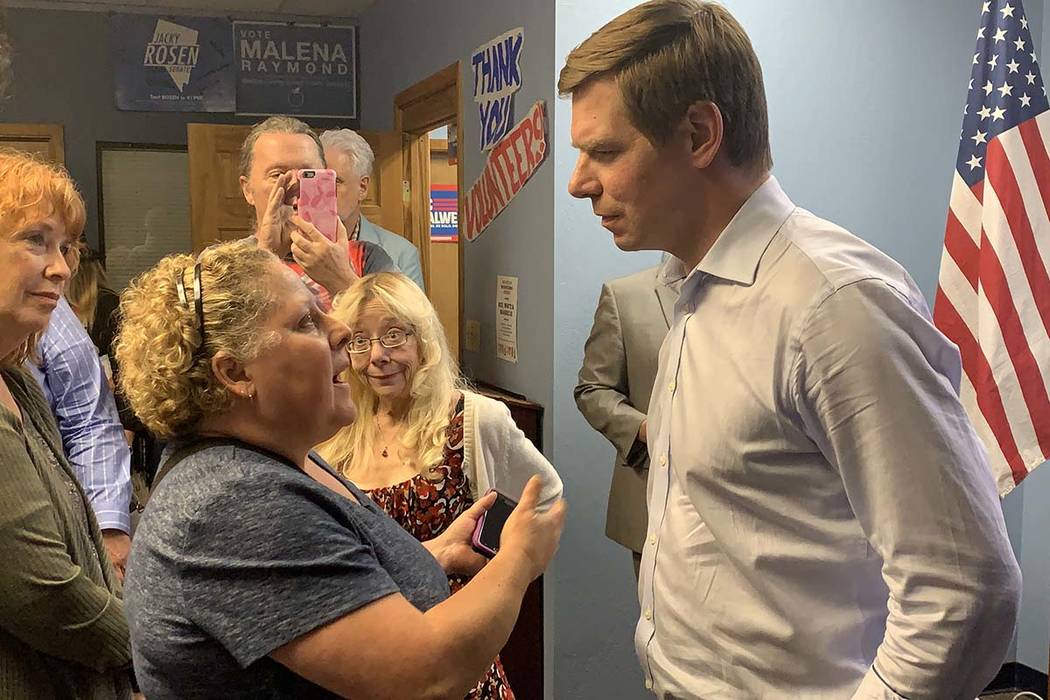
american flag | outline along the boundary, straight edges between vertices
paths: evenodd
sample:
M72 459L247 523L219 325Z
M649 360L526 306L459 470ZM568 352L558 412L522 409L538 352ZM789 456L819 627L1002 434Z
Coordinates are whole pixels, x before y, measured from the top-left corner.
M964 373L960 389L961 398L984 444L1001 495L1005 495L1050 456L1050 282L1046 261L1050 260L1050 163L1050 113L1029 26L1020 0L996 0L983 3L951 195L934 314L935 324L960 348Z

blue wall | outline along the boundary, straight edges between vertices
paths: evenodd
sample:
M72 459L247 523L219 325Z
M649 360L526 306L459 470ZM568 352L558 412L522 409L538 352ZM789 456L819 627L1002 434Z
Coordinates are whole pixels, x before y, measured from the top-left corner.
M521 59L523 86L515 96L515 120L522 119L535 100L545 100L550 110L554 99L554 8L550 0L522 0L512 3L465 0L438 3L427 0L385 0L372 6L361 18L362 128L391 129L394 95L457 60L461 61L463 141L459 148L464 187L468 189L481 172L483 164L478 145L480 127L471 92L470 54L478 46L515 27L524 26L525 43ZM522 394L546 407L544 431L547 456L551 457L554 331L553 302L554 289L553 242L554 167L549 157L515 198L476 241L464 244L464 318L482 322L482 352L464 352L464 367L471 376ZM496 275L509 275L519 277L518 335L519 361L516 365L496 359L494 347ZM554 669L552 653L552 622L559 604L558 597L552 594L558 574L558 562L545 576L547 633L545 679L548 691ZM551 121L549 129L552 134L558 127Z
M441 4L424 0L389 0L374 4L361 18L362 127L368 129L392 129L393 100L396 94L457 60L461 61L463 140L460 149L464 188L469 188L480 173L484 163L478 148L479 120L471 95L470 55L476 47L517 26L525 27L525 45L521 59L523 87L515 96L515 120L520 120L536 100L554 101L554 87L549 77L554 69L554 9L548 0L526 0L514 3L494 3L477 0ZM464 366L473 376L527 396L548 408L551 404L553 352L553 166L547 161L506 209L476 241L464 244L464 318L482 321L482 348L480 353L464 352ZM496 275L510 275L519 277L518 341L519 361L516 365L494 358ZM552 415L547 413L544 434L551 435Z
M904 263L932 303L938 272L951 179L981 3L935 0L922 3L838 3L819 0L773 3L766 0L724 0L751 36L764 70L769 103L775 175L795 202L850 229ZM571 199L565 191L575 157L568 140L569 104L562 100L557 109L555 229L555 460L560 466L573 507L559 562L558 608L580 613L557 618L555 630L555 697L642 697L630 636L637 609L626 552L602 539L605 497L614 452L576 414L571 392L602 280L655 264L653 254L620 254L591 214L589 204ZM1021 492L1007 501L1007 516L1027 580L1017 659L1035 668L1046 671L1050 607L1050 560L1047 551L1050 473L1036 472ZM568 51L606 21L637 3L627 0L556 0L556 47L559 70ZM1025 2L1031 24L1042 28L1043 2ZM590 620L588 630L579 629L579 618Z

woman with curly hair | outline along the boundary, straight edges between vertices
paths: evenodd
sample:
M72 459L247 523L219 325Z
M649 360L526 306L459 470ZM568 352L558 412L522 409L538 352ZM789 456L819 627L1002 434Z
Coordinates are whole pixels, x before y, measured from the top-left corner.
M56 422L38 384L22 367L56 307L71 273L65 256L84 228L84 202L65 171L22 154L0 151L0 425L0 589L0 697L45 699L70 698L104 699L129 697L130 647L118 580L111 566L95 516L65 456Z
M515 425L505 404L468 390L449 351L444 331L430 300L407 276L384 272L363 277L338 299L332 315L349 326L352 333L348 347L353 368L347 376L360 417L317 449L320 454L356 484L419 541L440 535L492 487L516 499L532 476L542 479L541 509L560 499L562 485L555 469ZM483 679L465 696L471 700L514 698L498 656ZM452 574L450 582L453 593L463 589L469 578Z
M484 562L468 545L476 520L493 501L485 498L463 513L444 533L421 544L402 529L355 486L310 450L355 420L356 412L349 387L340 377L348 365L349 328L320 310L316 298L295 274L270 253L239 242L208 247L197 260L184 254L166 258L125 290L121 304L122 325L116 347L124 393L147 429L174 442L136 533L127 573L126 594L135 665L142 691L150 698L428 698L461 696L480 678L511 632L526 586L547 567L561 533L564 505L538 512L539 482L530 483L504 530L500 553L457 596L449 598L448 573L476 573Z

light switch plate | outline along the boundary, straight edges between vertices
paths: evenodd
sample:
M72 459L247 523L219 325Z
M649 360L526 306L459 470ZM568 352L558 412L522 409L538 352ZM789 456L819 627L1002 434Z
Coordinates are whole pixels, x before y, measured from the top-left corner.
M479 352L481 348L481 325L479 321L473 320L465 320L465 334L464 341L465 349L472 352Z

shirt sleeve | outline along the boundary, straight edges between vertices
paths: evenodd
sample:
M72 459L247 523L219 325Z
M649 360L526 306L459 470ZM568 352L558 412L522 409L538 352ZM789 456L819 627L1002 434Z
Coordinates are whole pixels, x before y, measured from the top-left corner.
M975 698L998 670L1014 632L1020 589L1019 571L1008 540L1001 508L983 450L956 393L960 362L958 352L932 324L919 293L907 295L878 280L863 280L832 293L812 311L799 336L794 374L795 400L810 435L841 478L852 509L871 546L883 560L882 574L889 591L887 627L872 667L857 692L857 698L932 697Z
M128 630L121 601L106 588L93 582L71 558L55 517L51 497L24 447L24 437L6 424L0 427L0 463L3 467L4 485L0 490L0 579L0 628L42 653L72 661L97 670L124 668L131 662Z
M40 370L44 377L67 457L94 511L101 529L115 529L130 533L129 509L131 494L130 471L131 457L115 401L94 345L68 305L63 300L54 312L43 341L41 350L42 362Z
M590 335L585 345L583 362L574 392L577 407L591 426L598 431L616 448L619 459L628 465L636 467L647 466L647 447L637 439L641 424L647 416L630 404L626 353L621 324L615 297L608 285L603 285Z
M179 571L187 613L191 620L224 646L243 668L301 636L400 589L380 563L370 542L359 531L356 525L335 502L338 496L319 493L320 487L294 481L291 477L266 478L248 468L238 483L227 483L203 506L185 533L183 543L171 552Z
M491 410L484 409L479 418L483 420L481 427L481 439L488 444L481 446L487 453L486 460L490 460L497 475L492 486L518 501L526 484L533 475L541 476L543 484L537 507L542 510L550 507L563 493L563 483L554 467L515 423L508 407L503 403L489 398L487 402Z
M398 255L396 263L401 272L412 279L420 289L426 291L422 273L418 249L413 245L406 241L408 243Z
M383 248L376 244L362 241L361 243L365 246L365 256L363 274L369 274L379 272L398 272L399 269L392 259Z

